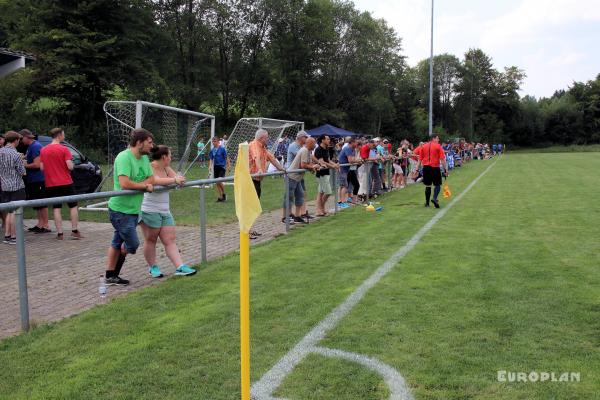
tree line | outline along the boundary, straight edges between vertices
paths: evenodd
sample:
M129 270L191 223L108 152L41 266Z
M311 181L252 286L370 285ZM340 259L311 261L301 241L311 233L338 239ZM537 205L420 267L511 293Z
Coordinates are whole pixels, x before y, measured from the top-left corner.
M258 116L305 121L308 128L327 123L358 132L400 139L421 140L428 130L429 59L423 60L413 67L407 64L400 35L383 20L358 10L351 1L331 0L0 0L0 46L31 52L37 59L30 67L0 80L0 125L2 130L26 127L42 133L55 124L68 127L76 144L101 150L106 142L103 103L107 100L145 100L215 114L220 134L228 132L240 117ZM551 98L520 97L519 92L526 74L516 66L495 69L491 57L481 49L470 49L463 55L442 54L434 57L434 126L439 132L476 141L501 142L522 146L600 142L600 75L590 82L575 82L566 90L558 90Z

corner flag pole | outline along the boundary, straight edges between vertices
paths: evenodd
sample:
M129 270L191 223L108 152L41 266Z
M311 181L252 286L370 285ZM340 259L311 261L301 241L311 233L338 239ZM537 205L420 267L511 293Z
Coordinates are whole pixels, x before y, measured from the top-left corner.
M249 277L249 233L240 231L240 339L241 361L241 400L250 400L250 321L249 302L250 298Z
M240 228L240 353L241 375L241 400L250 400L250 295L249 271L250 267L249 256L250 243L249 238L249 232L254 222L262 212L261 206L249 172L249 147L247 143L241 143L239 147L234 176L234 188L235 206Z

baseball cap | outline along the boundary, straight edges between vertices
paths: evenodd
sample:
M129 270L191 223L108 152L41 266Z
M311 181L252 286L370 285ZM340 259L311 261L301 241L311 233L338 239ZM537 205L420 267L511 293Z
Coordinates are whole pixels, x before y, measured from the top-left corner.
M296 139L299 139L303 137L309 137L309 135L304 131L299 131L296 136Z
M34 138L34 137L33 133L29 130L27 129L23 129L19 131L19 134L23 137Z

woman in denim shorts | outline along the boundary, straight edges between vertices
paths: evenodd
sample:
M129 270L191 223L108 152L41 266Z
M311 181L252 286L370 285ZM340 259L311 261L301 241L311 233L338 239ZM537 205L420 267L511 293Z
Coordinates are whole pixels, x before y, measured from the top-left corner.
M141 208L140 223L144 236L144 256L148 264L150 275L155 278L163 277L163 273L156 263L156 249L157 239L160 238L167 256L176 268L174 275L195 275L196 270L183 263L176 242L176 235L175 222L170 212L169 205L169 191L160 191L162 192L145 193ZM153 172L155 185L169 185L176 184L181 185L185 182L185 178L177 173L170 167L171 153L167 146L155 146L151 152L151 164Z

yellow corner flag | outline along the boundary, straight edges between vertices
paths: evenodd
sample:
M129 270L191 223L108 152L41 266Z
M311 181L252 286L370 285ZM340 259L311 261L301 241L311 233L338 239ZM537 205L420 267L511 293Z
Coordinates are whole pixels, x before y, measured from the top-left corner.
M234 188L235 206L240 228L240 340L241 362L241 400L250 400L250 318L249 303L250 297L249 288L249 232L256 218L261 214L262 210L258 197L249 172L248 149L248 143L241 143L239 147L234 176Z
M248 143L241 143L239 146L237 159L235 167L234 178L234 190L236 214L239 221L240 231L247 233L250 231L252 225L256 219L262 212L262 208L252 181L249 170L248 151Z

